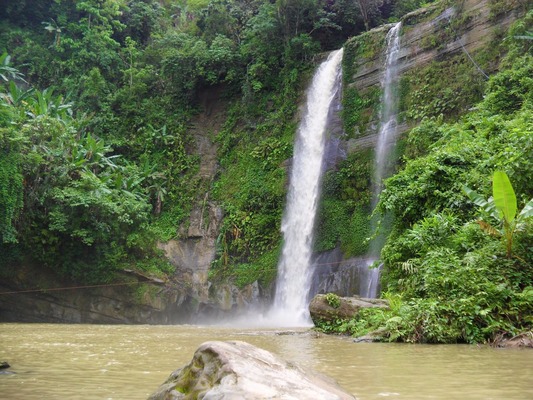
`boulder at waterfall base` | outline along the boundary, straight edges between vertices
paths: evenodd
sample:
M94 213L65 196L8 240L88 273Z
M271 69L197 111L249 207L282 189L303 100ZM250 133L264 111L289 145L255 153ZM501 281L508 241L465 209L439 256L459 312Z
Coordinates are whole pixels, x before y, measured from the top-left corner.
M328 295L322 294L317 294L312 300L309 306L309 310L313 321L315 324L319 321L334 321L340 319L350 319L356 316L362 308L388 308L388 301L381 299L375 299L355 297L337 297L339 301L334 304L330 301L328 301Z
M173 372L164 384L148 400L208 399L229 400L289 399L300 400L330 400L355 399L355 397L343 390L331 379L313 371L283 360L269 352L244 342L238 341L223 342L211 341L203 344L198 348L189 364Z

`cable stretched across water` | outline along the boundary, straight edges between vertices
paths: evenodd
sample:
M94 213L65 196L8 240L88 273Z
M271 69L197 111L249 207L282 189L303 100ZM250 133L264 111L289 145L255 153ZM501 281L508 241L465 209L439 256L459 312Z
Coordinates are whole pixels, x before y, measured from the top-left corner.
M43 293L55 291L77 290L81 289L102 288L106 287L123 286L130 286L147 283L153 283L150 281L138 281L136 282L126 282L105 284L93 285L88 285L68 286L64 287L44 288L40 288L28 289L12 291L0 292L0 296L3 295L21 294L32 293ZM314 263L313 266L333 266L342 264L347 261L337 261L339 262L319 263ZM257 270L262 272L276 271L278 268L264 268ZM236 274L230 274L230 276L236 276Z

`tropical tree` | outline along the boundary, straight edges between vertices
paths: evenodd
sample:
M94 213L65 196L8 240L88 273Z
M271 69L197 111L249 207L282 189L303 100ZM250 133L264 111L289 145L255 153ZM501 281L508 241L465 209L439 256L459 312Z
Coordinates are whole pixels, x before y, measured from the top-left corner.
M478 223L483 230L491 235L500 236L504 239L506 246L506 254L507 258L512 258L512 252L513 238L516 232L522 231L525 227L526 219L533 217L533 199L529 200L521 211L517 215L517 199L512 185L506 172L496 170L493 176L493 196L487 199L465 186L463 188L468 197L477 205L481 207L487 215L491 217L499 223L495 226L483 219L478 220Z
M366 30L370 30L371 20L378 12L379 7L383 4L383 0L355 0L358 6L365 25Z
M0 80L4 83L17 80L24 81L23 76L19 71L19 70L10 66L11 56L5 51L0 57Z

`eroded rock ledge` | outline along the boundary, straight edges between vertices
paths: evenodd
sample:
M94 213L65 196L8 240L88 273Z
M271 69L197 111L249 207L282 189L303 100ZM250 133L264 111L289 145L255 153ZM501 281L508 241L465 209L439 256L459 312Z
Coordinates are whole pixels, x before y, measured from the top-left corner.
M284 360L267 351L242 341L211 341L203 344L198 348L189 364L173 372L164 384L148 400L187 400L197 399L238 400L282 399L307 400L357 400L354 396L345 391L333 380L310 369L306 369Z

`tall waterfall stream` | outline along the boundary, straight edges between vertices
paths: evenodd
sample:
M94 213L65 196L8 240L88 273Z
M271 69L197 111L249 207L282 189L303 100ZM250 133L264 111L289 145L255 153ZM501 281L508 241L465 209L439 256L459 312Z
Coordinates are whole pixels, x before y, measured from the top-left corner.
M401 22L394 25L389 31L386 37L387 44L384 76L382 83L383 93L381 103L380 126L375 150L374 173L372 187L372 197L371 206L374 211L379 199L382 188L382 182L390 173L390 160L393 155L396 146L398 99L397 93L398 73L398 60L400 53L400 42ZM372 268L362 276L360 287L360 296L373 298L377 297L379 282L379 268ZM368 257L368 266L372 265L379 257L383 240L382 233L378 233L377 237L371 242ZM372 229L377 229L374 222Z
M396 23L389 31L386 38L387 45L385 67L384 75L382 83L383 93L381 103L380 127L375 152L375 160L374 177L372 195L372 208L375 208L378 201L382 186L382 180L388 176L389 170L387 167L387 162L393 150L396 142L398 98L396 89L398 81L398 57L400 53L400 37L401 23Z
M299 127L295 146L286 208L282 222L282 230L284 238L284 245L279 263L275 298L271 318L282 325L301 326L311 325L307 301L312 274L311 263L314 224L319 197L325 144L325 136L330 105L337 91L343 49L330 53L327 60L321 64L314 77L308 93L305 114Z

